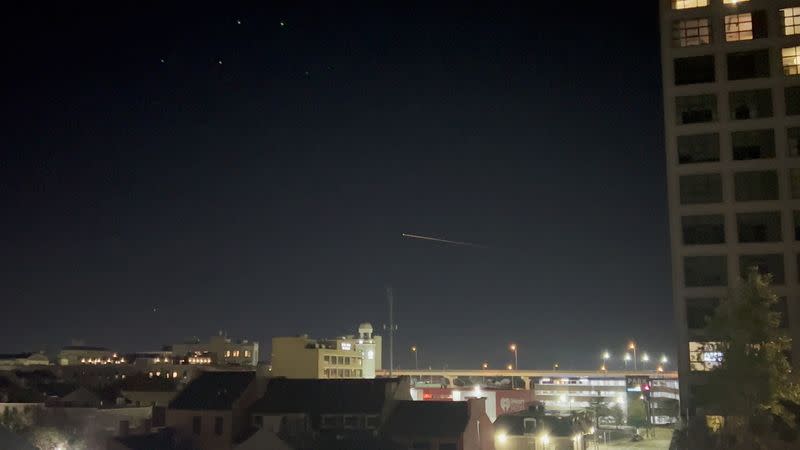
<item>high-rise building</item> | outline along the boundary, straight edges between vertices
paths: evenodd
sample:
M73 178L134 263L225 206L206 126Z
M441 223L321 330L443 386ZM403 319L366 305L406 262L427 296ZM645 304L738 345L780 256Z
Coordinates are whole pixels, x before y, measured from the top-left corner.
M783 324L793 341L794 366L800 359L800 291L798 281L800 239L800 0L660 0L661 38L668 192L673 278L674 311L678 328L682 411L702 415L703 406L694 401L708 371L718 364L720 355L703 345L714 338L703 333L706 319L752 265L773 276L774 289L781 299L776 308L783 313Z
M344 336L333 339L313 339L305 335L294 337L273 337L272 344L271 375L292 378L324 379L331 378L375 378L376 371L381 369L381 337L373 334L373 327L368 323L361 323L358 329L358 335Z

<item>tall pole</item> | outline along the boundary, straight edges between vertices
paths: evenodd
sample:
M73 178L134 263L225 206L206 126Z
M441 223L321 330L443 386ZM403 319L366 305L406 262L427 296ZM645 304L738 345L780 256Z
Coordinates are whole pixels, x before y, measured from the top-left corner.
M394 330L393 307L393 292L391 287L387 287L386 291L389 309L389 324L390 328L389 345L389 376L392 377L393 375L393 344Z

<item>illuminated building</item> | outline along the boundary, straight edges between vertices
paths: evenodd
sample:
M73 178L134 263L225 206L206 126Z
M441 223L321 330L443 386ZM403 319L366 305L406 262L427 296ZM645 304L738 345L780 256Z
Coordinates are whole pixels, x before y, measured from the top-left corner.
M124 362L124 358L119 355L114 351L104 347L75 345L63 347L59 353L57 359L59 365L63 366L84 364L93 365L98 365L119 364Z
M307 378L311 379L332 378L375 378L376 370L381 370L381 336L373 336L373 327L368 323L361 323L357 336L345 336L333 339L313 339L305 335L294 337L276 337L272 339L272 376L280 376L290 378Z
M212 336L206 343L198 340L171 345L172 356L185 359L192 364L207 364L241 366L256 366L259 358L259 343L246 340L234 341L225 336L221 333L216 336Z
M692 395L702 388L708 371L718 364L721 356L704 345L712 338L704 335L705 318L712 314L721 297L725 297L750 266L757 266L762 273L772 273L774 290L781 300L776 308L783 314L783 324L793 339L793 355L800 354L798 307L798 260L800 228L800 1L748 0L660 0L665 131L674 310L679 340L678 365L681 385L682 411L703 415L702 406L695 403Z

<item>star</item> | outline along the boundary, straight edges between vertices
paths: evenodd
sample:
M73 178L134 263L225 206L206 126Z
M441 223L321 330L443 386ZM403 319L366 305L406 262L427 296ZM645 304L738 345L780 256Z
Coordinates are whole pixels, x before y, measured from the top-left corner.
M242 23L241 19L237 19L236 21L237 25L241 25Z
M219 66L220 65L224 64L223 63L223 62L220 58L218 61Z
M285 22L281 20L280 23L279 21L281 27L284 27L285 26Z
M161 63L165 63L166 59L165 61L165 58L161 58L160 61Z

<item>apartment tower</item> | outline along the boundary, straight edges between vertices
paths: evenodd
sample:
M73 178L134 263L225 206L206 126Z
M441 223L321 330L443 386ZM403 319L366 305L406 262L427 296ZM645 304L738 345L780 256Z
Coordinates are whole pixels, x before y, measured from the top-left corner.
M678 328L682 413L703 414L703 406L692 398L703 387L705 375L719 363L719 355L702 345L714 339L703 332L705 318L739 281L749 266L774 276L774 289L781 299L776 308L783 313L783 325L793 340L793 365L800 363L800 289L798 267L800 245L800 0L659 0L660 14L668 193L675 317Z

